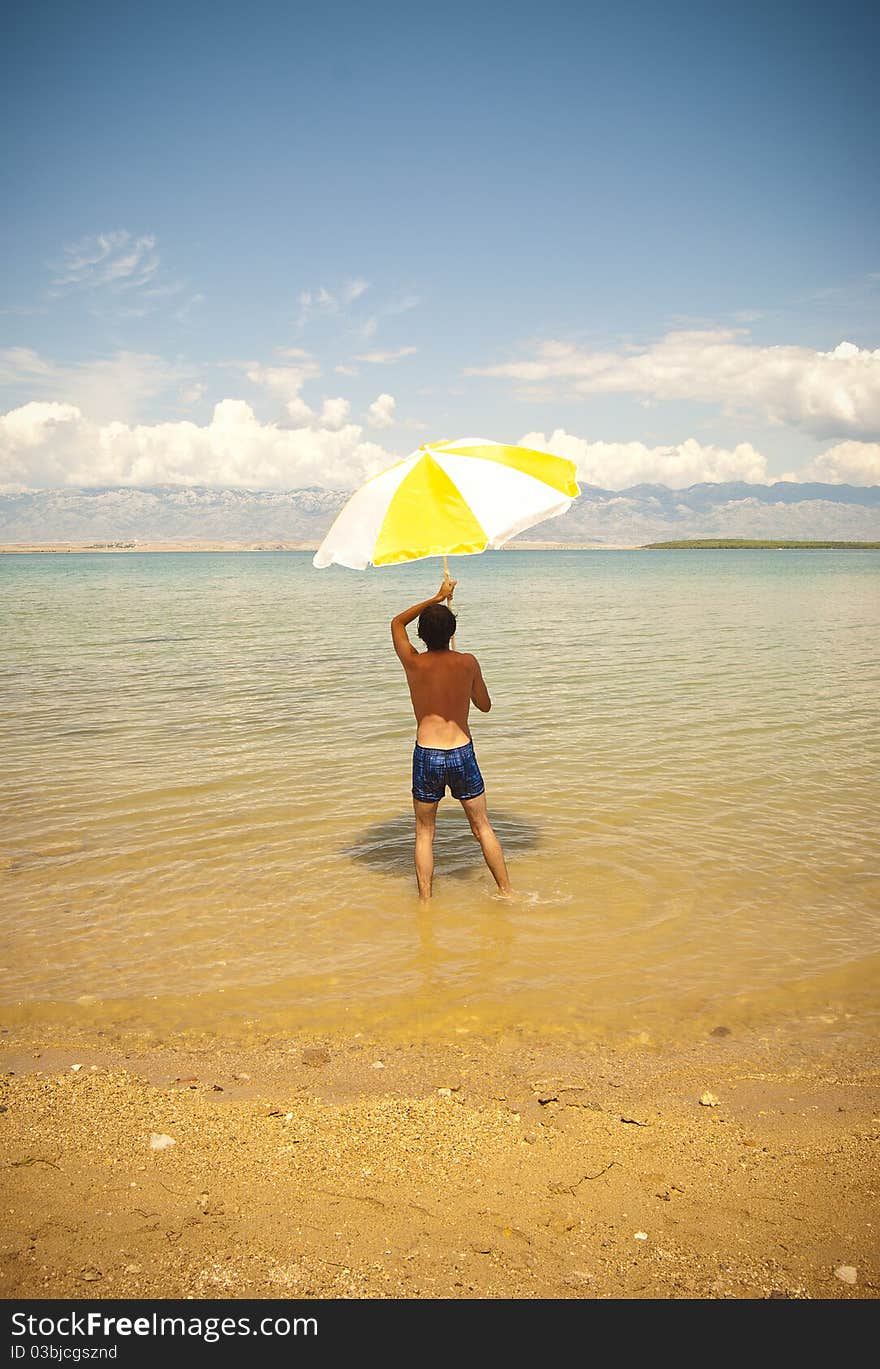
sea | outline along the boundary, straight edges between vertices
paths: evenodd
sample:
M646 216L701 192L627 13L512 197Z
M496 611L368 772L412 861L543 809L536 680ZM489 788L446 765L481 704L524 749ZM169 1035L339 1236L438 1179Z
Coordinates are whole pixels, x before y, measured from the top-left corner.
M0 555L0 1023L257 1037L302 1032L392 1033L410 1039L511 1031L652 1043L779 1021L878 1024L880 877L880 553L869 551L570 551L506 551L453 559L458 648L478 655L494 706L470 719L492 821L504 847L516 897L499 898L457 802L447 796L438 813L434 900L418 904L412 860L411 757L415 725L389 628L392 615L435 592L442 573L435 560L367 571L315 570L307 552L58 553Z

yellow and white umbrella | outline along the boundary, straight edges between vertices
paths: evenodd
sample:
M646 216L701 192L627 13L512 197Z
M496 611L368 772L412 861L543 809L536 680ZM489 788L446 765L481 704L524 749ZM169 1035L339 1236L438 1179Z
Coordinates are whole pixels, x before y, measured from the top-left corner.
M475 438L425 444L407 458L366 481L343 507L312 561L318 569L335 564L357 569L441 556L471 554L500 547L523 530L566 511L579 492L574 462L557 456L513 445L496 444Z

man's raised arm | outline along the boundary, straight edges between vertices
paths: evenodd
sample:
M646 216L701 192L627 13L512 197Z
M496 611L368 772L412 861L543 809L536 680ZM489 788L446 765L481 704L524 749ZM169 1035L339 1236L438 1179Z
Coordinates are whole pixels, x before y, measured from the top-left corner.
M425 608L432 604L450 600L457 582L444 575L441 586L437 593L421 603L412 606L393 618L391 624L392 639L396 653L404 664L418 653L409 640L406 627L418 617Z

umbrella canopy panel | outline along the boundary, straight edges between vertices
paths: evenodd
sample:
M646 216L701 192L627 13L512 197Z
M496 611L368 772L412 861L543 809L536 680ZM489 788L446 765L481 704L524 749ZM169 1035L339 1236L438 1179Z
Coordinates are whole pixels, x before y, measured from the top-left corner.
M427 444L405 460L367 481L350 499L336 519L313 560L316 567L338 564L357 569L445 555L470 554L501 546L525 529L565 511L579 491L572 461L523 448L467 439L454 442Z

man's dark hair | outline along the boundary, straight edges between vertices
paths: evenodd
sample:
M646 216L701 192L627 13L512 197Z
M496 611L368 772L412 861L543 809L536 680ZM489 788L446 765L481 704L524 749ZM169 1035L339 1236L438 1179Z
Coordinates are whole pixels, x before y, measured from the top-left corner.
M445 650L456 630L456 617L446 605L441 603L433 603L423 610L418 619L417 634L430 650Z

